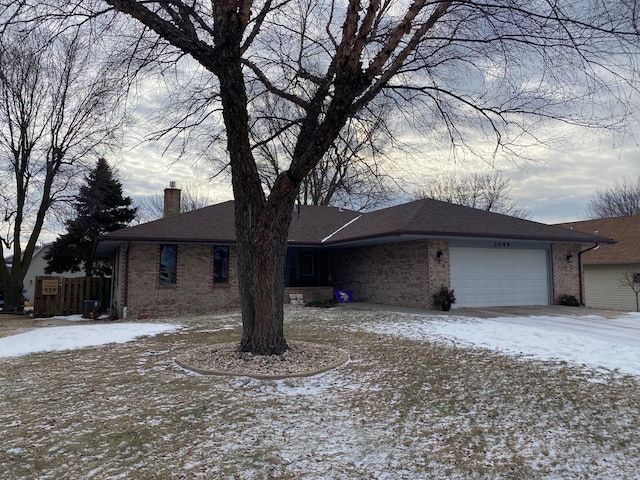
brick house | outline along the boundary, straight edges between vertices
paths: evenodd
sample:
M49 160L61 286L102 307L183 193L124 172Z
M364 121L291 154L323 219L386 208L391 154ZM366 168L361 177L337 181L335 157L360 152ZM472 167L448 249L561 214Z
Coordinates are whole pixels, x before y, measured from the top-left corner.
M432 294L443 284L455 288L458 306L532 305L557 303L559 295L569 294L580 297L579 253L587 247L612 242L607 238L434 200L424 199L367 213L322 206L297 206L290 227L285 276L285 302L302 294L304 301L331 298L335 289L349 290L356 301L426 308L433 308ZM129 315L167 315L207 313L222 308L239 306L239 299L234 219L234 203L230 201L177 215L173 189L165 193L165 218L102 235L97 242L95 255L112 258L114 263L113 304L122 316L124 307Z
M590 307L607 308L625 310L637 310L636 295L627 281L630 277L633 284L633 276L640 273L640 212L633 215L574 222L559 225L577 231L607 236L615 239L616 243L600 245L598 249L590 249L582 254L582 262L584 286L583 287L584 303Z

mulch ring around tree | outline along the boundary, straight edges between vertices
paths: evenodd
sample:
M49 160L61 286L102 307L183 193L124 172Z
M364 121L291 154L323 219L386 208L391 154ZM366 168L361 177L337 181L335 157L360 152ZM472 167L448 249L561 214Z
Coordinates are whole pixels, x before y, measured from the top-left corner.
M295 341L290 341L288 350L281 355L256 355L246 352L238 352L238 342L216 344L187 351L177 357L175 362L181 367L203 375L213 375L244 376L256 379L279 379L311 376L331 370L343 364L349 360L349 355L346 351L327 345Z

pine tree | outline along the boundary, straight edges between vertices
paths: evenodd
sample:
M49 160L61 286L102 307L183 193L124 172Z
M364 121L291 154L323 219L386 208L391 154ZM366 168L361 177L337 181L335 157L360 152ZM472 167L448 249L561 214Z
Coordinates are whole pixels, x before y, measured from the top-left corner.
M75 205L76 217L67 222L67 232L59 237L53 244L44 258L49 263L44 271L48 274L55 272L77 272L83 269L87 276L105 275L110 273L110 267L103 262L92 258L93 242L99 235L126 227L135 218L136 208L131 207L132 201L130 197L123 197L121 183L114 175L105 158L100 158L95 168L85 180L85 184L80 189Z

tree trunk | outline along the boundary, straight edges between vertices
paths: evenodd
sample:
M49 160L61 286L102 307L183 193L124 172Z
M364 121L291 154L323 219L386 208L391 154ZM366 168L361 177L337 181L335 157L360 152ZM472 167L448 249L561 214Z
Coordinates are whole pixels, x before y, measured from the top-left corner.
M261 355L282 354L288 347L285 339L283 322L284 278L285 261L287 246L288 229L291 219L295 195L295 191L287 201L275 205L271 202L265 209L262 216L258 222L259 226L250 237L243 236L243 241L238 241L238 263L240 275L240 287L243 322L243 334L239 350Z
M287 348L283 326L284 270L288 231L298 185L283 174L278 178L268 200L265 196L250 145L248 105L241 61L240 43L243 30L233 23L220 22L217 41L226 47L220 49L221 54L216 65L215 72L220 82L220 95L223 106L223 114L227 135L227 147L230 157L235 205L235 222L238 257L239 286L242 311L243 335L239 346L239 350L260 355L282 354ZM236 8L233 3L229 8L234 12ZM229 17L237 19L234 13Z
M10 277L9 276L9 281L2 284L2 291L4 299L4 303L3 310L5 313L10 312L22 312L24 309L24 304L22 292L23 292L23 280L17 281Z

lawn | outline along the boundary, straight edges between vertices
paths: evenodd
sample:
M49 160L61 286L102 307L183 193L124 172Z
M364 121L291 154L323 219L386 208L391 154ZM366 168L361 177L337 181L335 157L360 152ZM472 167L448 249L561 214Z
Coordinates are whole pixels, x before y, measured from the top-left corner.
M334 370L314 377L273 381L198 375L180 368L173 361L179 353L211 343L239 340L241 319L237 313L170 320L183 328L126 342L69 350L0 358L0 477L10 479L186 479L300 479L565 478L585 479L638 478L640 451L640 377L602 368L589 368L564 360L544 360L477 347L437 335L404 334L408 324L427 327L440 321L439 317L356 310L292 308L287 310L285 323L288 339L332 344L349 351L351 361Z

